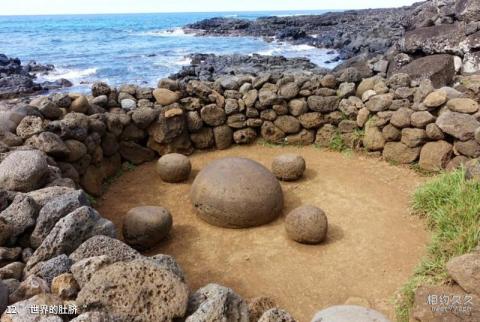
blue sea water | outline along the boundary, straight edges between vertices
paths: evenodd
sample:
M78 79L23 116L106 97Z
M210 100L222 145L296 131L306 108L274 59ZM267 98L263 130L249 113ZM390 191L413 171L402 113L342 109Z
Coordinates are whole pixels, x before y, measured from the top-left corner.
M113 85L128 83L154 85L159 79L177 71L189 62L185 55L198 52L204 53L227 54L237 53L244 54L259 53L269 55L283 55L287 57L307 57L320 66L328 66L323 63L333 56L327 54L326 50L304 45L295 46L278 42L268 43L261 39L249 37L197 37L183 33L180 27L203 19L220 16L253 19L263 16L309 14L321 14L325 11L293 12L204 13L119 14L101 15L23 16L0 16L0 53L19 58L23 61L35 60L43 64L50 63L56 65L56 72L41 78L48 80L63 78L70 79L78 90L84 89L94 80L103 80Z

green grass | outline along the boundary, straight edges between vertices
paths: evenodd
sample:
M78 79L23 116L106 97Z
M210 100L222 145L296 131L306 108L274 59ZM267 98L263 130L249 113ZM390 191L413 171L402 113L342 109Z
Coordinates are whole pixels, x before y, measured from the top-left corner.
M453 172L441 174L425 184L415 192L412 205L414 213L426 219L429 228L432 232L432 238L428 248L428 253L416 269L413 275L400 291L400 297L396 304L397 321L408 321L414 298L416 288L421 285L438 285L448 282L449 278L446 269L446 263L453 257L470 252L478 245L480 238L480 183L473 181L465 181L464 176L464 170L460 169Z
M343 139L340 134L341 133L336 133L331 139L329 143L329 148L334 151L341 152L342 152L348 149Z

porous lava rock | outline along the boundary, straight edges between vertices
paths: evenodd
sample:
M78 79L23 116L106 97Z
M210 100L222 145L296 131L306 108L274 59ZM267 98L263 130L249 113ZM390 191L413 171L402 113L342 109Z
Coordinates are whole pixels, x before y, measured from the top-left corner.
M171 321L176 318L183 317L186 312L188 301L188 287L173 273L168 270L157 265L151 261L136 260L129 262L118 262L101 269L94 274L89 282L81 289L76 301L82 312L87 312L93 309L121 316L124 321Z
M285 222L285 226L288 236L292 239L300 243L311 244L316 244L321 242L326 238L328 229L328 222L326 214L322 209L309 205L305 205L292 210L286 217Z
M137 249L148 249L157 244L167 236L172 226L172 217L169 211L163 207L145 206L141 206L129 210L123 220L123 235L127 244Z
M250 159L234 157L227 157L215 161L206 166L197 176L192 185L190 195L191 201L200 218L213 225L230 228L242 228L258 226L269 222L276 218L283 208L283 194L280 184L273 174L260 164Z
M278 179L286 181L294 181L300 179L303 175L306 168L306 163L303 157L299 155L293 154L284 154L275 158L272 163L272 172Z
M191 170L191 164L189 158L181 154L175 153L171 153L165 155L160 158L157 164L157 172L160 176L163 181L171 183L175 183L187 180L190 174Z

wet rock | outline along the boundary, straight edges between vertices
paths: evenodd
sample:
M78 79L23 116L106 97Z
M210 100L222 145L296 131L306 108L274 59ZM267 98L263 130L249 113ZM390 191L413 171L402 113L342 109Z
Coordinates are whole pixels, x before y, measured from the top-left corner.
M94 97L98 97L99 96L104 95L108 96L111 92L111 88L106 83L102 82L95 82L92 86L91 90Z

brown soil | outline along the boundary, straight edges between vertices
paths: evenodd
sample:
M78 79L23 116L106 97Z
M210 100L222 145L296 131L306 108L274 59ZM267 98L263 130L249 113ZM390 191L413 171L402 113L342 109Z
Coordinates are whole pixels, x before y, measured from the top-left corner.
M257 146L253 147L235 147L225 151L196 153L191 157L193 172L188 183L166 184L155 174L155 163L143 165L125 174L112 185L97 206L102 215L112 220L121 231L122 216L131 208L142 205L157 205L167 207L173 215L174 225L170 238L151 251L147 255L162 253L173 255L186 272L189 285L194 290L212 281L232 288L245 298L267 296L273 298L279 306L289 311L301 322L310 321L316 311L331 305L344 304L346 300L353 297L368 301L372 307L393 318L393 300L395 292L406 282L425 251L428 236L421 221L409 215L409 200L414 188L424 180L409 169L401 168L361 155L348 155L311 148ZM319 206L326 211L330 226L327 242L316 246L302 245L287 239L282 217L268 225L251 229L233 230L210 226L196 217L190 204L188 193L195 174L210 161L224 156L241 156L251 158L269 167L274 157L287 152L299 153L305 158L308 168L303 179L292 183L282 183L285 197L285 213L303 204Z

